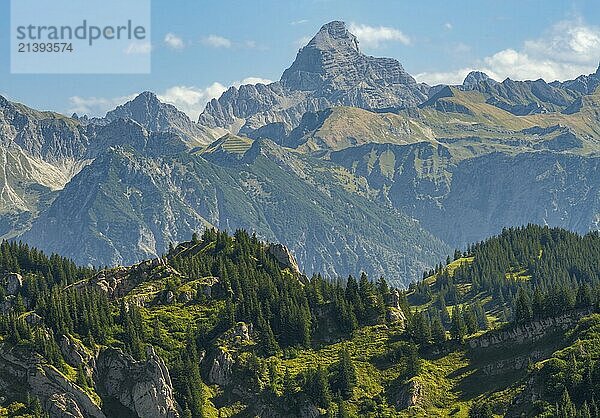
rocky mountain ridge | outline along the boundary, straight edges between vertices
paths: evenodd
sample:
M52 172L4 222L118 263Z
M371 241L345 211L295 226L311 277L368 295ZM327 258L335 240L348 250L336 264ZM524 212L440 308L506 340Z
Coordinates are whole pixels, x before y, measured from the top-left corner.
M396 60L362 55L356 39L340 21L324 25L275 84L233 87L208 105L199 124L147 91L101 118L67 117L50 112L41 112L2 99L0 108L2 203L0 210L0 232L4 238L19 238L46 250L66 254L87 265L126 264L162 254L170 243L182 240L189 230L213 226L231 230L241 227L254 230L263 238L286 243L306 272L321 271L333 277L364 269L372 275L385 274L398 283L416 278L420 269L446 252L446 245L460 246L500 231L503 226L534 222L572 228L583 233L598 227L600 217L596 181L596 160L599 153L600 124L597 115L600 97L595 90L599 72L565 82L494 80L482 73L469 73L462 86L428 86L417 83ZM523 170L519 182L508 178L512 166ZM232 132L217 138L213 127L229 127ZM347 207L357 211L355 219L347 217ZM537 198L536 203L526 198L526 190ZM382 225L375 235L369 227Z

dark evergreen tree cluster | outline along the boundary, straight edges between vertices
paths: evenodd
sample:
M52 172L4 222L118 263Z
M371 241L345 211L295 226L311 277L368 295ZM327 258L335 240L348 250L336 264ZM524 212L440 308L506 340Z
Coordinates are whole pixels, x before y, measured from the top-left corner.
M283 348L299 345L307 347L318 333L320 323L334 324L339 333L349 334L359 326L383 321L385 316L385 300L389 295L390 289L382 278L375 284L363 274L358 281L350 275L346 283L326 281L322 276L316 275L309 280L282 268L277 261L268 251L267 247L254 236L239 229L232 237L225 232L207 229L191 248L184 249L172 248L170 262L176 269L190 278L213 276L219 277L221 286L229 290L225 295L230 312L223 316L227 322L214 325L221 332L238 321L253 323L259 329L262 351L270 355ZM214 330L203 330L203 334L217 335ZM206 335L199 335L200 340L207 341Z

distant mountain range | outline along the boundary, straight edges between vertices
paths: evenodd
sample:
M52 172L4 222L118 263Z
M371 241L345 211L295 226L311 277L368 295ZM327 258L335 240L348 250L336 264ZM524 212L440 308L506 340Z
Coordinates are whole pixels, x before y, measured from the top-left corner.
M582 233L599 228L600 213L600 71L565 82L494 80L480 72L472 72L460 86L430 86L416 82L395 59L370 57L361 53L356 39L340 21L325 24L276 83L232 87L219 98L211 101L195 123L173 106L160 102L154 94L145 92L99 119L37 111L0 98L0 146L1 164L0 237L20 239L45 250L95 265L129 264L164 252L170 243L189 239L189 232L209 225L231 230L247 228L267 240L285 243L295 255L306 274L321 270L332 277L368 272L372 277L383 275L398 285L419 278L423 269L438 263L452 248L498 233L503 227L533 223L565 227Z

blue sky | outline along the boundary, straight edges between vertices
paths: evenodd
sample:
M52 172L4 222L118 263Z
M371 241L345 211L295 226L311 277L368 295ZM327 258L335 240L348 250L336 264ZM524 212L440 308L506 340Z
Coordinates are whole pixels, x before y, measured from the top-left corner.
M9 29L9 0L1 0L0 7L0 94L35 108L69 113L73 111L98 115L144 90L151 90L196 118L209 98L219 95L225 87L234 84L278 79L285 68L291 64L300 45L316 33L322 24L332 20L345 20L358 37L362 51L371 55L395 57L418 79L431 84L459 82L470 69L482 69L499 80L509 76L514 79L566 79L595 71L600 59L600 3L596 0L500 0L494 1L312 0L296 1L272 0L226 0L214 1L152 0L152 72L144 75L10 75Z

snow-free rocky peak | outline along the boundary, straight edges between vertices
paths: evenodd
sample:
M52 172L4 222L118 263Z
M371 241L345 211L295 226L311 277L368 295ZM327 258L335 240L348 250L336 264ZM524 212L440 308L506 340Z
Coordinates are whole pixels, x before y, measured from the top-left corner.
M154 93L146 91L140 94L130 101L107 113L106 118L109 122L118 119L130 119L135 121L150 131L159 132L171 132L176 133L191 147L206 145L214 140L215 138L211 131L191 121L187 115L172 105L162 102Z
M413 77L407 73L397 59L366 56L361 52L356 37L350 33L342 21L333 21L323 26L307 45L299 51L295 60L283 74L280 81L266 85L244 85L237 88L231 88L218 99L212 100L200 116L199 123L211 127L216 126L247 134L263 126L277 122L284 123L288 129L296 127L305 111L316 111L335 106L351 106L373 110L413 107L426 99L429 86L417 83Z

